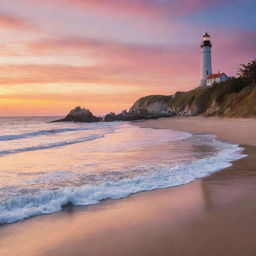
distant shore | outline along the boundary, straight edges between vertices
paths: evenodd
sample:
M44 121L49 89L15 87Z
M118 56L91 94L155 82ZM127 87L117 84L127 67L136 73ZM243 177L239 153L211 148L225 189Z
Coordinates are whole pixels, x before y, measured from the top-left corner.
M225 119L193 117L191 118L171 118L138 122L134 124L143 127L180 130L185 131L216 134L221 140L242 145L248 157L234 162L232 166L209 176L186 185L135 194L125 199L117 200L108 200L100 204L87 207L67 207L67 209L57 213L37 217L13 224L0 227L0 246L1 256L11 256L18 255L21 251L23 256L61 256L78 255L97 256L101 255L122 256L164 256L168 255L181 256L214 256L218 255L233 256L251 256L255 254L256 248L255 240L256 234L256 138L256 119Z

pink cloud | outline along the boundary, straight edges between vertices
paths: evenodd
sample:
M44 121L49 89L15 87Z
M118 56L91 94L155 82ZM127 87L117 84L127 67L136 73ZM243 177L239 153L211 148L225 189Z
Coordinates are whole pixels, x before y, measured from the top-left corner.
M104 86L108 84L116 86L129 85L132 93L133 88L139 88L143 91L151 91L167 93L174 92L177 90L189 88L193 87L197 82L199 70L199 55L190 49L185 50L173 49L163 49L155 47L144 47L136 45L112 45L107 43L87 44L84 45L80 42L77 47L74 42L66 42L62 44L55 42L51 46L48 44L41 44L36 50L42 51L44 45L49 53L56 53L60 54L66 51L64 48L72 46L70 49L72 53L77 50L81 51L81 58L85 46L90 51L93 56L101 58L101 62L94 66L84 67L77 67L70 65L16 65L0 66L2 74L0 80L0 84L4 85L6 84L61 83L96 83ZM12 76L8 76L11 72Z
M48 0L37 0L36 2L32 0L20 0L21 2L25 2L38 5L39 4L49 7L54 6L59 6L61 3L61 6L72 7L84 8L86 12L89 8L101 11L103 15L105 12L110 13L114 16L127 15L133 16L134 15L156 17L169 16L171 17L183 15L190 14L209 8L216 5L223 4L223 2L227 2L231 4L236 0L182 0L172 0L168 1L150 0L88 0L54 0L56 1Z
M92 1L74 0L68 0L71 4L80 6L89 7L111 11L117 13L119 12L131 14L137 14L141 15L142 14L152 16L152 15L156 16L168 15L168 16L184 14L190 13L194 13L194 12L208 7L212 5L218 4L222 0L204 0L206 1L198 0L190 0L168 1L162 1L162 2L154 0L126 0L122 1L118 0L96 0Z
M17 30L31 30L35 29L35 26L33 24L22 18L10 15L0 13L0 28L14 29Z
M193 64L199 62L199 52L198 47L175 48L159 46L148 46L136 44L130 44L120 43L78 38L61 38L63 39L40 41L36 41L29 45L30 48L33 54L60 54L63 52L67 53L68 51L73 54L78 54L85 57L89 55L94 58L100 60L100 62L97 66L101 66L106 71L113 76L118 76L122 74L125 78L129 76L129 80L134 79L134 83L140 77L150 78L155 77L154 82L156 83L158 78L160 80L167 77L171 80L172 76L176 76L185 69L187 70L187 75L191 77L193 72L197 72L197 65Z

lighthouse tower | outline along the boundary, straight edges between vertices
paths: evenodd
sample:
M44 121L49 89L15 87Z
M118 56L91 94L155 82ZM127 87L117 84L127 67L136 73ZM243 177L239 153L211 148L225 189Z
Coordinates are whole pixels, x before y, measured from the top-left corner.
M212 70L211 53L211 49L212 45L210 39L210 37L206 32L203 37L203 40L201 44L201 79L200 86L206 86L206 80L208 76L212 74Z

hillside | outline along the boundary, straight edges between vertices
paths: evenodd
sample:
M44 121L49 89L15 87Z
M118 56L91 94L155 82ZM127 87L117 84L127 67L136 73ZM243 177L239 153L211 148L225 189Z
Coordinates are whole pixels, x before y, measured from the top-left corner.
M174 116L176 115L181 116L193 116L197 115L208 116L231 117L241 117L245 118L256 117L256 85L251 83L246 82L246 80L241 78L233 78L225 82L212 85L214 86L203 88L198 88L185 92L178 92L171 96L153 95L147 96L140 99L132 106L129 112L130 114L150 116L150 115L159 116L167 115Z

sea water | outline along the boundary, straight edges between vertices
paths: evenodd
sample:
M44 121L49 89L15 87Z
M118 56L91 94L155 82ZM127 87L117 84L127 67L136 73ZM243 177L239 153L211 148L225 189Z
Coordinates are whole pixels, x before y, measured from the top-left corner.
M122 198L138 192L181 185L188 183L198 178L203 177L231 165L231 162L244 157L241 146L218 141L214 135L196 134L164 129L141 128L131 123L126 122L96 123L48 123L55 118L49 117L6 117L0 119L0 224L15 222L32 216L52 213L61 210L66 204L81 205L89 205L98 203L105 199L113 199Z

